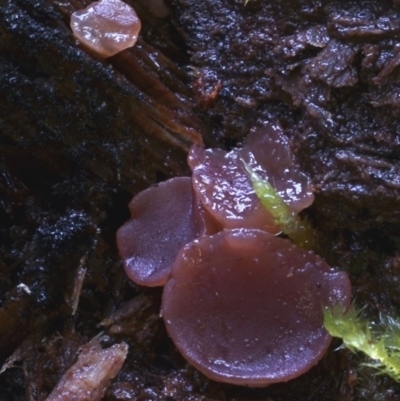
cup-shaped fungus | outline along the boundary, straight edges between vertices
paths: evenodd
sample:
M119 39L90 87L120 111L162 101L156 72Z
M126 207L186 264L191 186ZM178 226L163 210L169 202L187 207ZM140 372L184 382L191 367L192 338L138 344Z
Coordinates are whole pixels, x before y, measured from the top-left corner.
M255 193L242 163L238 149L227 152L220 149L205 149L197 144L190 149L188 161L193 173L192 180L196 194L209 214L215 219L216 224L223 228L257 228L278 234L279 229L274 223L274 219L271 215L261 204Z
M204 236L188 244L180 251L173 265L171 275L164 289L162 305L162 313L168 332L179 350L186 359L209 378L226 383L253 386L263 386L292 379L306 372L320 360L329 346L331 338L323 326L323 306L342 305L345 309L350 303L350 284L347 274L330 268L322 259L310 251L303 250L289 241L259 230L237 229L224 231L212 236Z
M101 0L92 3L84 9L74 12L71 17L71 28L74 34L82 44L95 52L101 57L106 58L112 56L121 51L132 46L136 43L141 27L141 22L133 8L120 0Z
M188 161L193 173L193 185L196 193L205 208L214 218L222 228L256 228L273 233L278 233L280 230L275 223L273 216L263 207L255 193L250 179L244 168L243 160L257 173L263 178L270 181L287 205L297 212L310 205L314 199L310 181L297 167L287 139L278 125L269 124L253 131L247 139L243 148L236 148L229 152L218 149L204 149L197 145L193 146L189 153Z
M247 137L243 147L239 152L244 161L258 174L263 178L270 181L277 193L287 205L297 212L299 212L312 204L314 200L314 196L310 180L298 167L293 154L291 150L288 138L284 134L282 128L276 123L254 128Z
M117 243L124 265L125 270L129 278L138 284L146 286L157 286L164 285L169 275L171 266L181 247L201 235L205 234L209 227L198 200L194 196L190 177L178 177L169 180L147 189L135 196L130 203L131 219L124 224L117 232Z

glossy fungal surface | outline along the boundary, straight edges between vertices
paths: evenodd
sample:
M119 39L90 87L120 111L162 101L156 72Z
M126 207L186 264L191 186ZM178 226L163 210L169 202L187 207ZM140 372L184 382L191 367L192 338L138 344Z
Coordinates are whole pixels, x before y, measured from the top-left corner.
M135 11L132 7L120 0L101 0L92 3L84 9L74 12L71 17L71 29L80 42L104 58L110 57L127 48L131 47L136 43L141 27L141 23Z
M274 223L274 218L261 204L253 189L251 182L246 172L237 148L228 153L220 149L205 149L195 144L190 150L188 160L193 172L192 180L194 189L203 206L215 220L220 228L257 228L274 233L279 233L279 229Z
M258 174L263 178L269 181L279 195L287 205L295 211L299 212L313 203L314 199L311 182L309 178L299 169L291 150L289 141L279 124L270 124L260 127L254 128L247 137L244 146L240 151L240 155L254 170Z
M190 149L188 161L193 173L193 185L196 193L203 205L219 224L223 228L258 228L275 234L280 231L274 221L273 217L261 204L255 193L250 179L244 168L243 160L262 178L269 181L283 201L296 213L311 205L314 199L310 179L300 171L295 161L287 138L278 124L269 124L258 128L251 132L242 148L236 148L229 152L218 149L204 149L197 145Z
M226 230L212 236L204 236L186 245L180 252L173 265L171 275L164 289L162 307L162 313L170 336L184 357L198 369L211 379L227 383L254 386L263 386L292 379L306 372L320 360L329 346L331 338L323 326L323 307L337 304L347 307L350 301L350 283L346 273L332 269L319 257L294 245L289 241L258 230Z
M124 224L117 232L117 245L122 258L125 270L129 278L136 283L145 286L157 286L164 285L169 275L171 266L178 252L182 246L206 232L208 228L207 222L203 213L202 209L194 195L190 177L177 177L149 188L135 196L130 203L131 219Z

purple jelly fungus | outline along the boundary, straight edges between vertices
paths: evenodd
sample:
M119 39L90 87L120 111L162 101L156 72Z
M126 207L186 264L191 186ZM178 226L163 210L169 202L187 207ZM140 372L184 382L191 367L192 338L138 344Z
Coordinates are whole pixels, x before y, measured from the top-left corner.
M273 383L288 381L306 372L322 358L332 339L324 328L322 307L337 304L349 307L351 288L347 273L331 269L325 261L312 252L301 249L289 241L259 230L237 229L224 231L212 236L204 236L184 246L175 260L170 277L164 288L162 304L162 314L169 334L182 355L194 366L209 378L217 381L240 385L255 386L265 386Z
M314 196L310 179L299 169L294 156L291 150L289 140L284 134L282 128L277 124L270 124L253 129L247 137L244 145L240 152L241 158L257 173L263 178L268 180L286 204L298 213L312 204L314 200Z
M209 231L209 226L201 206L195 197L190 177L179 177L168 180L141 192L133 198L129 205L131 213L131 219L124 224L117 232L117 245L122 258L125 270L129 278L136 283L145 286L160 286L164 285L170 273L170 268L178 252L182 246Z
M205 149L195 144L190 150L188 160L193 173L192 179L195 192L204 207L220 228L258 228L275 234L280 231L274 222L273 216L263 207L255 193L242 163L238 149L227 152L220 149Z
M194 145L189 152L188 161L193 173L192 177L194 189L204 207L215 220L221 228L257 228L275 234L279 232L272 216L261 204L253 189L252 184L244 168L243 161L250 165L251 168L263 178L268 180L289 207L298 212L310 205L314 199L311 183L308 177L301 172L295 162L288 140L279 125L268 124L262 127L258 127L251 132L242 148L236 148L229 152L218 149L205 149L198 145Z
M92 3L85 8L77 11L72 14L70 23L72 31L82 44L96 53L101 57L106 58L114 55L130 47L134 46L138 38L141 27L141 22L135 11L131 6L120 0L100 0Z

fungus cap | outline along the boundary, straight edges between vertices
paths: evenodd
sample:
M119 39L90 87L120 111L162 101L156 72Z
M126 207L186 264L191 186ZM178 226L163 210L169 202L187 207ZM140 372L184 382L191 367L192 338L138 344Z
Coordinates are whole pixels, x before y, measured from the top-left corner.
M258 228L269 232L276 233L280 231L274 222L274 218L261 204L254 191L237 149L227 152L220 149L205 149L199 145L193 145L189 152L188 161L193 173L192 179L195 192L204 207L220 228Z
M168 180L141 192L133 198L129 205L131 213L131 219L124 224L117 232L117 243L126 273L131 280L138 284L146 286L157 286L164 285L169 275L171 266L178 252L182 246L208 231L209 226L200 205L194 196L190 177L179 177Z
M310 179L302 171L297 164L288 139L280 125L270 123L263 126L253 128L247 137L243 147L240 151L240 155L246 163L250 165L261 177L269 181L285 203L298 213L312 204L314 200L314 196Z
M253 129L247 138L242 148L236 148L229 152L218 149L205 149L195 144L189 152L188 161L193 173L193 185L196 193L204 207L222 228L256 228L275 234L280 231L273 217L261 204L255 193L250 179L244 168L243 160L263 179L268 180L287 205L297 213L312 204L314 198L310 179L300 171L290 147L289 141L278 124L270 124Z
M332 269L319 257L294 245L289 241L258 230L241 229L224 231L212 236L204 236L188 244L180 251L173 265L171 275L164 288L162 307L162 314L171 338L184 357L199 370L211 379L227 383L254 386L263 386L292 379L306 372L322 358L332 339L323 327L323 307L338 304L348 307L350 300L350 283L346 273Z
M95 52L100 56L106 58L112 56L121 51L132 46L136 43L141 27L141 22L133 8L120 0L101 0L92 3L84 9L74 12L71 17L71 29L80 42Z

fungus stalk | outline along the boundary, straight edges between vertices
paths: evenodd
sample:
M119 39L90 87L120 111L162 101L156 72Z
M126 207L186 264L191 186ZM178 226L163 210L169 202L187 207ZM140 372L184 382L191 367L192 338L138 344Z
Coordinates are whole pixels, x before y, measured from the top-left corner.
M360 351L373 360L373 362L364 365L377 369L379 373L388 375L398 382L400 382L400 320L391 316L381 316L381 320L380 324L374 324L366 320L356 308L353 303L348 310L344 311L342 307L338 306L324 310L324 326L331 336L341 338L345 346L353 352Z
M287 205L268 181L261 178L247 163L242 160L242 161L252 183L253 189L264 207L268 210L275 220L275 222L284 234L288 236L296 245L306 249L312 249L315 244L315 236L313 231L307 220L303 220L299 218L298 214Z

